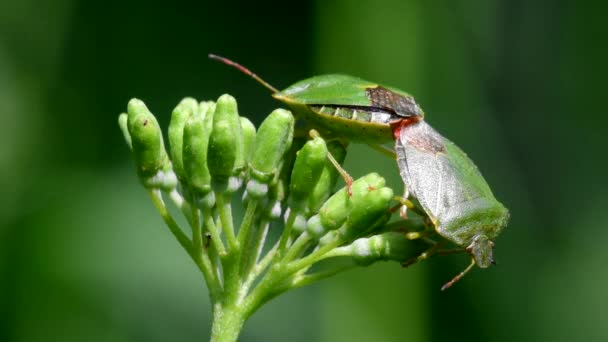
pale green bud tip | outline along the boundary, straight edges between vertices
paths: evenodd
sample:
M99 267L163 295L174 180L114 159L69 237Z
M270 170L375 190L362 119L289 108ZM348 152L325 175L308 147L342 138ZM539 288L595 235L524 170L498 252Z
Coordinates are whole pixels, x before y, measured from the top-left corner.
M389 232L366 238L361 238L354 241L350 246L351 252L353 259L357 264L364 265L368 265L376 261L387 260L402 262L408 258L408 250L410 242L406 237L406 235L400 232Z
M306 230L307 226L307 224L306 217L301 214L297 214L293 224L293 232L298 235Z
M200 103L198 107L198 114L202 116L203 118L210 113L213 113L215 110L215 106L216 106L215 102L211 101L204 101Z
M308 221L306 227L306 229L309 234L317 239L321 238L328 231L324 226L319 215L313 215Z
M250 159L254 148L256 133L256 129L251 121L244 117L240 117L241 131L242 131L244 148L244 157L247 163Z
M151 114L144 102L136 98L132 98L128 103L127 107L129 116L132 116L140 114Z
M268 193L268 185L264 183L261 183L257 181L252 179L247 184L247 191L248 195L253 197L256 198L260 198L264 196Z
M240 119L238 115L237 102L233 96L225 94L219 97L215 105L213 122L214 126L220 123L227 123L234 132L235 134L240 131ZM237 138L236 136L232 136L233 140Z
M197 111L198 107L198 103L197 100L191 97L187 97L183 99L182 99L178 105L175 109L181 111L189 112L193 113Z
M295 120L291 112L283 109L277 109L268 116L261 125L256 136L255 145L251 163L251 176L261 182L266 183L270 183L278 171L285 153L290 148L293 138L293 133Z
M237 104L236 99L232 96L228 94L222 94L217 100L216 104L217 108L219 108L220 111L225 110L223 109L228 110L236 112L237 110Z
M128 116L126 113L122 113L119 115L118 122L119 126L126 142L130 149L132 149L132 145L130 133L129 133L127 125Z
M166 191L170 191L174 189L177 185L178 180L175 174L172 170L165 170L167 171L160 170L154 175L150 177L143 178L143 183L146 188L158 188L162 189Z

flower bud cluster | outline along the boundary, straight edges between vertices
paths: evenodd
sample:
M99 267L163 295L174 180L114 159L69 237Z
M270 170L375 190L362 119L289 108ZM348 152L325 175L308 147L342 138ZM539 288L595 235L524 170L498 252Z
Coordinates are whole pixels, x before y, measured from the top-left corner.
M156 205L171 230L203 271L212 295L227 296L230 291L251 296L252 307L288 284L297 288L311 265L326 258L339 248L340 256L350 257L357 265L366 265L379 260L403 261L409 256L405 234L387 230L386 225L392 216L393 192L379 174L371 173L334 192L340 174L330 158L342 164L346 156L346 147L337 140L327 142L316 134L308 139L294 134L296 120L289 110L277 109L270 113L257 129L248 119L239 115L237 101L227 93L214 101L199 102L192 98L185 98L173 110L168 130L169 154L165 149L162 131L155 117L141 100L134 99L129 102L126 113L119 115L119 125L132 154L138 175L144 187L149 190ZM182 211L191 227L191 234L183 233L164 206L163 195L171 199ZM243 202L245 213L237 230L233 224L232 201ZM265 248L269 225L280 225L284 228L272 247ZM253 283L268 291L265 295L252 290Z

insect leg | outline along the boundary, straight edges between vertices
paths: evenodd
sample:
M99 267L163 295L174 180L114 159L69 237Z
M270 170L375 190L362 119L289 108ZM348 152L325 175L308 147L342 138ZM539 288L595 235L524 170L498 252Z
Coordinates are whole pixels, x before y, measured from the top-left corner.
M466 250L462 248L452 248L454 249L449 249L437 250L436 253L438 255L448 255L455 254L466 253Z
M409 195L409 190L408 192L406 188L405 192L404 197L396 196L393 198L400 204L398 204L392 208L391 209L392 213L399 209L404 210L403 208L403 207L407 208L405 210L411 210L415 213L422 217L427 217L426 213L419 208L415 206L413 202L408 199ZM404 216L401 212L400 214L402 217ZM407 216L403 218L406 219Z
M327 156L330 161L338 172L341 175L345 182L348 190L348 195L352 197L352 187L353 179L347 171L343 168L342 167L333 156L332 154L328 152ZM316 130L312 129L309 133L311 137L315 138L316 137L320 137L320 135Z
M407 220L407 211L409 207L415 207L411 201L407 200L406 201L408 202L409 206L407 205L403 205L400 210L400 217L405 220L406 218ZM408 188L406 184L404 184L404 193L403 198L405 199L409 198L409 192Z
M436 253L439 248L440 248L442 244L441 243L437 243L432 246L417 256L411 258L403 262L402 265L404 267L408 267L416 263L427 259Z
M473 267L476 264L475 259L471 258L471 262L467 268L457 275L451 280L447 283L445 284L441 287L441 291L443 291L447 289L462 278L465 274L469 272Z

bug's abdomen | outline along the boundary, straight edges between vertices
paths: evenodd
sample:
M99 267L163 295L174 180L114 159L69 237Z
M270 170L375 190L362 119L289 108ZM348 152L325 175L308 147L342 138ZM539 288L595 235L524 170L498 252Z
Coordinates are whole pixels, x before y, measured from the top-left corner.
M330 117L336 117L348 120L370 123L383 124L388 124L395 120L399 120L399 117L394 114L389 113L373 107L354 106L314 105L310 105L310 109L318 114Z

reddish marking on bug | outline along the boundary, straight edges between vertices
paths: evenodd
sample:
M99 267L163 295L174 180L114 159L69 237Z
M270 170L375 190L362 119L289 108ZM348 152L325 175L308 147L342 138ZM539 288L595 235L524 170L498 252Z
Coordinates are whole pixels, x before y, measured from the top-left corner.
M436 154L445 152L445 144L440 140L436 134L426 134L414 128L412 132L407 132L406 136L402 138L402 129L403 129L421 120L417 118L406 118L408 119L398 120L390 123L393 133L394 140L405 139L402 143L416 148L419 150Z
M412 118L407 118L393 121L389 123L392 129L393 133L393 137L395 140L400 139L401 134L401 130L402 128L410 125L419 121L420 119L416 117L410 117Z
M370 185L368 187L368 191L375 191L376 189L374 186Z

